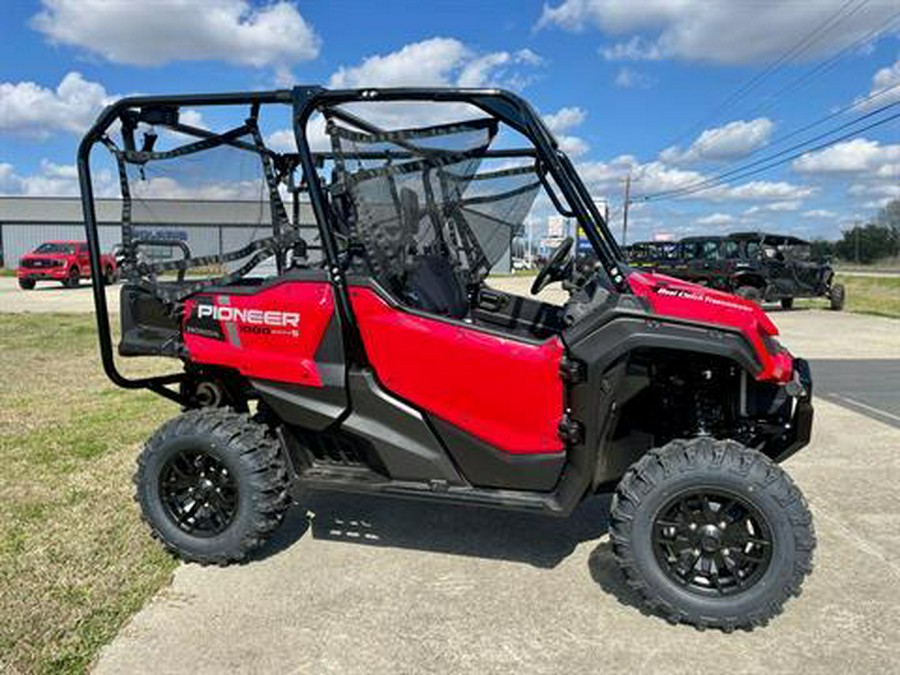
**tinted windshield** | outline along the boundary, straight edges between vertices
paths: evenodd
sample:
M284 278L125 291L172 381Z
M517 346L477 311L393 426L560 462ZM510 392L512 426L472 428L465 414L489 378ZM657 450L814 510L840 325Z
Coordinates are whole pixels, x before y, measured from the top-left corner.
M75 248L74 244L64 243L54 243L44 243L37 247L34 252L42 254L73 254Z

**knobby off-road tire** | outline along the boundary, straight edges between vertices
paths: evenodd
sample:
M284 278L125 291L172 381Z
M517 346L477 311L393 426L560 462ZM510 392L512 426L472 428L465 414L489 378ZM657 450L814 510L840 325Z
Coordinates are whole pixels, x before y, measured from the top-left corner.
M846 293L845 288L843 284L834 284L831 288L829 296L831 310L836 311L841 311L845 305Z
M688 623L700 628L719 628L728 633L737 628L753 630L781 612L784 601L800 593L802 581L812 568L812 556L816 541L811 517L802 494L785 472L762 454L733 441L701 438L690 440L677 440L650 452L630 468L617 487L611 506L611 538L614 555L630 587L638 594L647 608L674 623ZM698 589L692 560L699 550L707 557L707 544L716 536L716 524L728 517L711 509L711 518L696 518L697 513L680 511L683 496L700 492L722 495L717 507L734 515L737 530L723 529L719 545L731 541L730 564L743 560L733 575L721 554L729 548L717 550L724 575L733 582L727 595L714 587ZM740 519L742 511L751 519L756 538L770 538L770 549L749 542L744 549L737 544L748 524ZM665 553L678 537L687 557L679 558L687 569L686 580L676 565L669 564ZM710 530L713 537L702 539L703 550L694 535ZM666 516L681 523L665 530ZM755 569L738 584L740 570ZM765 566L747 561L768 556ZM737 505L723 506L737 497ZM715 584L723 583L716 573ZM716 503L705 502L707 510ZM743 550L752 552L744 559Z
M222 565L243 560L252 551L261 546L280 523L288 505L286 465L277 442L265 427L251 420L249 416L229 410L208 408L189 411L165 423L148 441L139 457L134 479L137 501L154 537L179 558L197 563Z
M75 288L79 287L80 283L80 272L78 268L72 267L67 277L63 282L63 286L70 288Z

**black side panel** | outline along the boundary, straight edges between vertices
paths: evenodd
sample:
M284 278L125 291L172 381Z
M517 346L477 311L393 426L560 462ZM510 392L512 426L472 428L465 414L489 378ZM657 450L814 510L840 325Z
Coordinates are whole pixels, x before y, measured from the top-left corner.
M179 324L170 315L161 301L146 290L126 283L121 287L120 298L122 335L119 346L119 353L123 356L181 356L183 348Z
M445 450L430 428L421 412L392 396L380 387L371 371L350 371L348 375L348 386L352 404L352 412L342 424L341 429L366 439L371 442L392 480L423 481L446 481L447 486L460 486L466 484L455 468Z
M321 431L340 419L348 410L348 399L345 380L346 370L340 323L336 315L332 316L315 354L316 366L320 374L323 386L319 387L304 386L264 380L250 380L263 401L273 409L285 423L314 431Z
M625 368L615 367L630 352L639 347L683 350L731 359L751 373L759 371L759 366L753 350L740 333L706 326L663 322L657 317L643 317L620 313L597 325L585 327L590 318L564 332L563 337L572 357L583 365L585 378L570 387L570 405L572 418L584 426L584 446L597 457L594 486L620 478L623 461L619 458L605 456L616 448L609 437L622 403L631 393L625 383Z
M336 421L347 410L347 397L343 387L308 387L264 380L251 380L251 384L265 403L271 407L285 423L315 431L322 431Z
M516 455L500 451L490 445L440 418L428 416L456 464L460 468L468 481L474 486L496 488L549 492L556 486L566 460L566 452L539 454L524 454Z
M559 334L563 327L562 317L564 309L559 306L541 302L533 299L509 294L491 288L483 284L478 291L472 311L471 316L478 325L484 325L530 339L545 340L550 336Z

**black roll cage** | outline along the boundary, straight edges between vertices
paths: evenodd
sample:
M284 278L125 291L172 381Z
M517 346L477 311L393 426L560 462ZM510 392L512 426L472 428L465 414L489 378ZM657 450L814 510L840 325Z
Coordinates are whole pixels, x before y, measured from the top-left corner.
M332 152L312 152L306 134L306 125L313 113L343 104L381 102L454 102L474 105L519 132L534 145L533 152L489 150L483 156L495 158L533 156L543 169L538 173L555 206L566 215L576 218L591 244L605 273L620 293L630 292L623 273L624 258L606 223L568 157L561 151L543 121L526 101L511 92L498 89L420 88L380 88L331 90L318 86L297 86L291 90L126 97L105 108L81 141L76 155L85 228L92 269L101 269L101 255L90 168L90 153L96 143L104 141L107 130L118 120L122 123L127 153L140 154L126 130L139 121L155 122L210 142L221 139L221 135L179 123L176 116L167 116L168 112L187 107L250 105L253 118L261 105L279 104L292 106L293 128L298 150L296 157L318 226L329 277L334 286L339 315L353 342L358 342L358 333L349 300L344 272L339 263L334 218L319 180L309 180ZM102 363L107 376L118 386L131 389L145 388L182 404L181 395L166 386L184 381L186 373L131 379L121 374L115 364L108 309L102 278L98 275L91 277ZM570 208L565 210L545 177L549 172ZM223 142L240 147L247 145L235 137ZM243 148L270 155L278 154L253 146ZM273 217L273 234L278 235L280 222ZM352 356L356 350L351 343L347 352ZM357 119L352 122L357 126L364 121Z

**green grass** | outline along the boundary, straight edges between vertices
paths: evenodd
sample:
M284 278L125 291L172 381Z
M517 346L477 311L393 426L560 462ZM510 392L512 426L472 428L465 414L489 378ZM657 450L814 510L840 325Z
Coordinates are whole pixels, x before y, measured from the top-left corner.
M0 315L0 512L0 672L84 672L102 646L112 639L124 622L169 580L175 564L147 534L132 499L131 477L138 446L160 423L178 410L150 393L118 390L105 377L99 362L93 319L91 315Z
M881 316L892 318L900 318L900 277L864 277L845 274L837 274L836 281L845 285L846 297L844 311ZM827 300L809 299L805 300L799 299L795 302L797 307L818 307L829 304Z
M900 277L866 277L846 275L838 275L837 280L845 285L846 295L845 311L872 314L900 319Z

